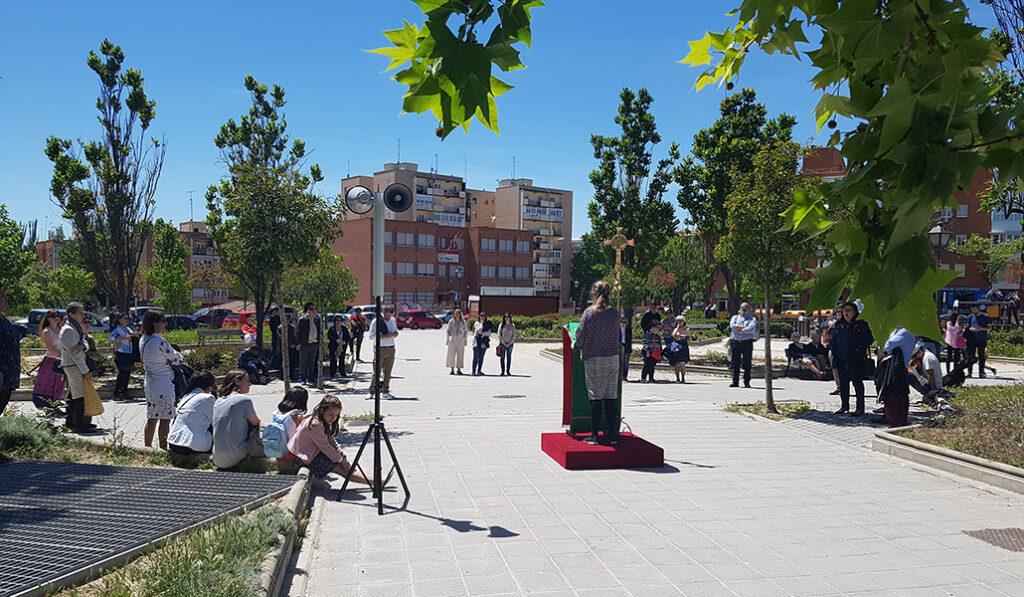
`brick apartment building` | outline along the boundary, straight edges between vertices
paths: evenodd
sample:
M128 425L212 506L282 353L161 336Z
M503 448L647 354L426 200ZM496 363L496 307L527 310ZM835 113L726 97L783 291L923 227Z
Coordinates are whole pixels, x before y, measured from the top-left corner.
M470 294L498 294L533 295L532 262L532 232L479 227L465 228L445 226L434 223L392 219L385 222L385 302L428 309L464 306ZM345 257L344 262L359 282L359 288L353 300L354 304L369 304L372 300L372 212L366 217L346 221L341 224L342 235L331 244L332 251Z
M218 268L221 258L214 250L213 241L206 231L206 226L204 222L191 220L179 223L179 234L190 249L190 255L185 264L190 276L198 267ZM191 300L208 305L227 301L229 297L229 289L223 282L223 276L220 276L221 283L209 288L193 288L191 292Z
M468 189L462 177L420 171L414 162L386 163L384 169L370 176L360 175L342 179L342 190L358 185L381 191L394 182L404 183L415 193L415 202L410 210L396 214L388 210L385 216L389 221L404 221L433 224L461 229L488 228L530 232L532 248L531 274L535 294L558 297L563 306L569 305L571 284L568 279L572 255L572 191L536 186L531 179L520 178L502 180L495 191ZM346 220L370 219L372 214L346 214ZM491 287L484 283L484 292Z

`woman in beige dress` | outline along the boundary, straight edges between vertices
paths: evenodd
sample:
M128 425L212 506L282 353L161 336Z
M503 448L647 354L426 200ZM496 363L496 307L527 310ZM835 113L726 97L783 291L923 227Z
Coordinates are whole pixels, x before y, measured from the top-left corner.
M468 328L460 309L456 309L446 329L446 337L447 351L446 366L450 368L450 375L463 375L461 369L463 366L465 348L468 336Z

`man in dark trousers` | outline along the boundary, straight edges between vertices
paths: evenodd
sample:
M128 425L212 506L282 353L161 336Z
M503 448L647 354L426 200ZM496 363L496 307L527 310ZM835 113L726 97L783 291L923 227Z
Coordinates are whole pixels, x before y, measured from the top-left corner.
M340 376L343 380L347 377L345 364L347 348L351 342L351 335L342 318L343 316L339 314L329 328L327 336L329 353L330 378L336 378L339 364L340 366Z
M967 318L967 331L965 335L967 339L966 356L969 362L973 357L977 359L980 379L986 377L985 369L987 344L991 327L991 318L983 311L987 304L977 303L971 306L971 314ZM973 363L967 368L967 377L972 377Z
M629 322L627 318L623 317L620 321L620 343L624 355L622 365L622 380L628 381L629 360L632 352L632 343L631 330L629 326Z
M360 357L361 347L364 335L368 328L368 323L362 313L362 309L358 307L355 309L350 322L351 350L356 362L363 362Z
M757 335L756 329L757 321L751 313L750 304L745 302L741 304L739 313L732 317L729 324L732 350L732 372L733 380L729 387L739 387L740 369L742 363L744 387L750 388L752 350L754 341Z
M311 303L305 303L304 308L304 314L299 320L296 339L299 346L299 381L308 385L316 384L319 376L317 370L319 363L319 355L318 350L320 337L323 331L317 308Z

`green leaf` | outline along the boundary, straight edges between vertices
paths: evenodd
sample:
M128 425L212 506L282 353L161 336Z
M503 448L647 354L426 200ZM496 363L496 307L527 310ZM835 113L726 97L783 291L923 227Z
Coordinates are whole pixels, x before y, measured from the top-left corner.
M712 61L711 49L712 39L710 32L706 32L702 39L688 42L690 51L679 63L695 66L710 64Z
M823 94L815 108L814 111L817 116L817 129L819 133L825 124L833 115L838 115L849 118L852 114L849 103L849 97L830 94Z
M839 263L833 263L826 267L810 270L818 282L813 286L808 303L808 310L820 310L834 307L849 277L849 272Z
M912 92L906 79L900 78L890 85L885 94L868 115L877 118L882 118L879 146L875 155L879 157L883 156L897 143L904 138L910 128L913 116L916 97Z
M514 88L515 87L506 83L491 75L490 84L491 95L495 97L499 96Z
M383 55L388 57L392 60L386 70L390 70L405 63L411 59L415 53L419 29L415 26L403 21L404 27L400 29L382 31L382 34L390 40L396 47L390 48L380 48L372 50L366 52Z

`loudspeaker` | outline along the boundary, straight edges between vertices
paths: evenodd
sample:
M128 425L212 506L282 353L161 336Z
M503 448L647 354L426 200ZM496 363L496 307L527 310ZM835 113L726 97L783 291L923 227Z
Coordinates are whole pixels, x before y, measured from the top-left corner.
M366 187L357 185L348 189L345 195L345 202L349 211L358 214L364 214L372 210L374 203L374 197L372 191Z
M387 208L396 213L405 211L411 208L413 201L412 191L408 186L401 183L392 183L384 190L384 202Z

